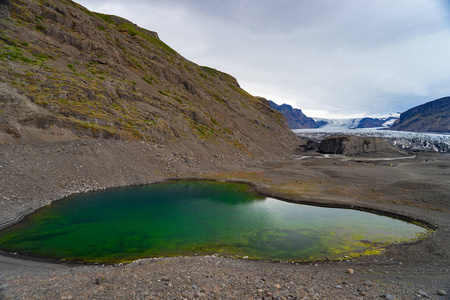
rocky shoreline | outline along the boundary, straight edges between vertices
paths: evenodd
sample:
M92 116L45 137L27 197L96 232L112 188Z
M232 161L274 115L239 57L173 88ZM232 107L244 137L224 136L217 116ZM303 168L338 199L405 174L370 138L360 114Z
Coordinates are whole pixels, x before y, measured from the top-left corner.
M242 181L252 183L260 193L294 202L333 206L352 207L398 215L430 224L437 229L432 237L409 244L391 245L380 255L340 261L324 261L301 264L295 263L253 261L212 256L200 257L151 258L124 265L84 265L24 260L0 254L0 299L192 299L196 298L217 299L233 298L266 299L417 299L447 299L450 288L450 231L449 204L450 156L430 154L400 161L362 161L334 158L312 158L301 160L285 157L252 159L231 155L227 157L211 154L190 152L186 149L147 143L98 140L81 140L76 141L39 144L1 144L0 149L0 224L4 226L37 208L71 194L118 186L152 183L172 178L192 178Z

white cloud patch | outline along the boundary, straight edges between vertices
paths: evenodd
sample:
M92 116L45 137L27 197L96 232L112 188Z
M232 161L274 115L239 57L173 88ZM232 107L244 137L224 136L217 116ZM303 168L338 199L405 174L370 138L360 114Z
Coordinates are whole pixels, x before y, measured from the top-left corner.
M383 114L405 110L428 101L450 94L450 61L447 57L450 52L450 27L445 2L436 0L360 1L345 0L341 1L327 0L310 1L302 0L200 0L185 1L179 0L156 1L130 0L126 2L116 0L102 1L81 0L81 4L94 11L119 15L126 18L142 27L158 32L162 40L188 59L229 73L238 79L242 87L251 93L271 99L279 103L288 103L316 117L337 116L361 116L367 114Z

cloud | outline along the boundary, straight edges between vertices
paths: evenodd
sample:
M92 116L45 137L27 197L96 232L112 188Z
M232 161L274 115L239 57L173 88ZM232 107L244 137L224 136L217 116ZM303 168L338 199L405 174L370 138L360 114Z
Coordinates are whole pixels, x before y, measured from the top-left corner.
M332 113L338 116L380 114L405 110L428 101L450 94L450 79L448 54L450 49L450 28L448 10L444 1L424 0L409 1L405 0L354 1L350 0L335 1L331 0L308 1L304 0L196 0L188 1L176 0L156 1L130 0L126 2L116 0L102 1L83 0L79 2L91 10L120 15L150 30L157 31L163 40L185 57L199 64L213 67L229 73L237 78L243 88L255 95L263 96L279 103L287 103L320 117Z

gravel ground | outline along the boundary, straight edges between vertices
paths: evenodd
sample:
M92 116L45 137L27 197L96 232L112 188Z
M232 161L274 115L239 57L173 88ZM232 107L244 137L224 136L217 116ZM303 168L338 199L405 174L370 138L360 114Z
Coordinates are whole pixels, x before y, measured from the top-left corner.
M191 153L186 149L172 149L144 143L127 143L112 141L77 141L32 145L0 145L0 225L6 226L32 210L69 194L115 186L149 183L175 177L215 178L250 182L261 192L291 201L324 205L353 207L374 211L381 211L428 223L437 229L431 237L414 243L389 246L381 255L362 257L358 259L300 264L254 261L211 256L201 257L149 258L125 265L84 265L22 259L5 254L0 255L0 299L192 299L196 298L217 299L450 299L450 217L450 157L445 155L430 155L399 161L369 161L363 158L349 160L342 157L276 161L245 160L235 157L206 156Z
M435 286L445 286L445 280L431 276L423 276L421 271L412 273L399 262L391 260L383 261L376 265L365 265L360 262L350 261L325 263L321 262L306 265L297 264L250 261L210 256L208 257L185 257L144 259L125 265L103 266L77 266L59 265L55 271L43 268L25 271L10 271L3 296L6 299L192 299L196 298L217 299L378 299L412 299L419 298L446 299L439 294L445 292ZM415 277L422 275L422 280L418 283Z

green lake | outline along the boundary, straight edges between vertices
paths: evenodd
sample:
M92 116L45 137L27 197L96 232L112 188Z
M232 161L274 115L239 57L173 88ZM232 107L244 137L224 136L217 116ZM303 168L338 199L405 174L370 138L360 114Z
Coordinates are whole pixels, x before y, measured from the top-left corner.
M257 195L245 184L205 181L179 181L151 185L117 188L71 196L47 206L28 216L22 221L0 232L0 250L38 257L101 263L128 262L139 258L168 256L217 254L221 256L246 257L253 259L299 261L322 259L336 259L374 253L386 243L396 243L413 240L427 233L427 229L401 220L355 210L317 207L290 203Z

